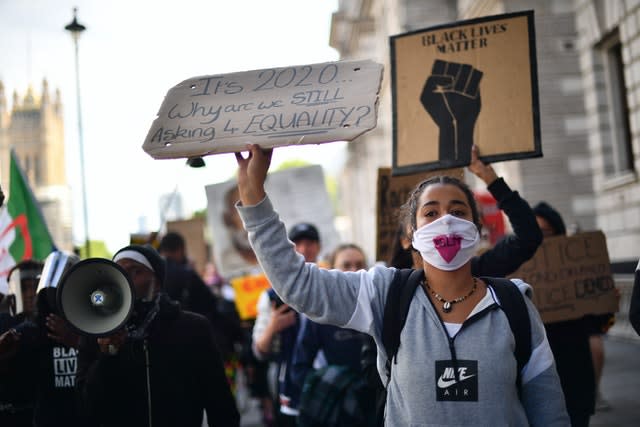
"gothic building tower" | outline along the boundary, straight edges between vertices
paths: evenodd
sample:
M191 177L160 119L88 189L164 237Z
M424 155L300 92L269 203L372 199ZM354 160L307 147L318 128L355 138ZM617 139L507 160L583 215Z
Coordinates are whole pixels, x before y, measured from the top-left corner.
M18 160L39 203L56 246L60 249L69 251L73 249L71 207L71 193L67 181L65 167L64 133L63 114L60 94L57 89L52 96L49 92L48 84L45 78L42 83L42 90L39 96L35 94L33 88L29 87L25 95L21 97L14 91L11 109L8 108L4 85L0 81L0 184L5 192L9 194L10 186L9 180L10 148L15 150Z

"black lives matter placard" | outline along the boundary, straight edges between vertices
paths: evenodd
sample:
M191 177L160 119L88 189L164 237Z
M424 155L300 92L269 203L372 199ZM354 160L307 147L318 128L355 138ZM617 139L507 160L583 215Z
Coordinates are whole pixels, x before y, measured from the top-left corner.
M311 144L353 139L376 126L377 104L383 69L382 65L371 61L341 61L335 62L259 70L227 74L196 77L186 80L169 90L149 131L142 148L154 158L173 158L199 156L210 154L243 151L248 143L258 143L264 148L287 145Z
M398 35L390 37L393 116L393 175L466 166L471 162L471 145L479 145L481 157L485 162L491 162L541 156L537 74L533 12L528 11L457 22Z
M610 263L604 234L598 231L577 234L570 237L563 236L546 238L532 259L510 276L521 279L533 287L533 300L544 322L548 323L579 318L586 314L603 314L618 311L618 301L610 268Z

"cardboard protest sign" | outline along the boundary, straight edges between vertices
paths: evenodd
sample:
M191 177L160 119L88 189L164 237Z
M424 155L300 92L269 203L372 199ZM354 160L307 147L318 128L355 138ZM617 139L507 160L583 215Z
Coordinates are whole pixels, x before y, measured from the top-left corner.
M390 168L378 168L377 195L377 237L376 260L387 262L391 259L396 233L400 224L398 216L400 207L408 200L410 194L417 184L432 176L439 175L446 175L453 176L464 181L464 169L456 169L434 172L425 172L416 174L400 176L393 176Z
M237 277L231 280L230 283L235 293L235 304L240 318L243 320L255 319L257 315L257 303L260 296L264 290L270 288L270 284L264 274L255 274Z
M561 236L545 238L535 256L509 277L521 279L533 287L533 300L544 322L549 323L579 318L587 314L600 314L618 312L618 298L615 292L605 237L601 231L576 234L570 237Z
M345 61L267 69L236 73L195 77L184 81L169 90L150 129L142 148L155 159L201 156L209 154L244 151L247 143L256 143L265 148L288 145L314 144L353 139L376 126L377 104L382 77L383 65L368 61Z
M492 162L541 156L537 70L533 10L457 22L390 37L393 116L393 175L465 166L470 163L472 143L477 143L484 162Z
M322 254L331 251L339 242L339 237L334 224L334 211L326 189L322 167L318 165L296 168L269 173L265 185L266 190L271 200L276 207L281 218L288 228L299 222L310 222L318 228L321 240ZM211 230L215 263L221 275L227 278L251 274L259 271L259 267L248 241L247 234L235 208L235 202L239 199L235 179L221 183L209 185L205 188L208 202L207 211L208 224Z
M160 242L157 231L153 231L148 233L130 233L130 244L145 245L150 245L156 249L159 247Z

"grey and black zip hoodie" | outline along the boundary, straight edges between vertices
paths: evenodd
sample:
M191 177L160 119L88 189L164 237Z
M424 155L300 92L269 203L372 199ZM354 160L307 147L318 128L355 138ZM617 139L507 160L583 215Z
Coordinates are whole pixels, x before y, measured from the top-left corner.
M454 325L445 325L438 316L432 303L422 289L418 288L410 306L406 324L402 330L401 343L388 386L385 426L411 427L424 426L570 426L560 383L541 320L533 304L526 298L532 330L532 355L521 373L521 397L516 386L516 360L514 354L515 340L505 315L491 287L457 332ZM378 349L378 370L385 385L387 380L384 368L387 357L382 342L381 334L384 305L395 269L377 266L368 271L350 272L322 269L303 260L287 237L285 227L267 197L255 206L237 205L253 248L271 284L283 301L315 321L352 329L369 334L374 338ZM522 281L514 280L523 292L531 288Z

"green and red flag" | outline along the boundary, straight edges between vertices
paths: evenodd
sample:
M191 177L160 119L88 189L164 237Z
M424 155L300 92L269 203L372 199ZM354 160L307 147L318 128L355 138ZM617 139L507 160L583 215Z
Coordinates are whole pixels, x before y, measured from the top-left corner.
M0 215L0 293L7 293L7 274L14 265L23 260L30 259L43 261L56 248L38 204L24 175L18 164L15 152L11 149L9 198Z

